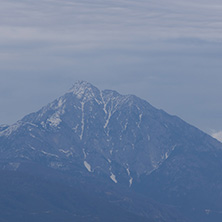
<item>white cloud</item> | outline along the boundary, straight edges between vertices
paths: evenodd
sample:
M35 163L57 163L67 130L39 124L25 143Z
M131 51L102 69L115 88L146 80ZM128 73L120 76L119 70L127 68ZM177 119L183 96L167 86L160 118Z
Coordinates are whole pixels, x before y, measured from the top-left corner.
M45 39L46 41L50 38L53 40L64 39L70 42L74 42L70 40L82 41L82 38L90 40L96 32L96 38L101 38L108 44L112 38L120 38L123 42L128 38L135 38L139 41L143 39L153 39L160 38L165 39L183 37L194 38L198 38L206 40L222 40L221 25L222 14L221 13L222 3L216 0L208 1L193 0L191 1L166 0L134 1L117 0L107 1L94 0L93 3L90 1L83 1L59 0L55 1L47 0L40 0L37 4L33 4L33 1L13 1L3 0L1 3L0 14L1 36L9 38L36 40L37 39Z
M211 134L211 136L221 142L222 142L222 131L217 131L219 132L215 132Z

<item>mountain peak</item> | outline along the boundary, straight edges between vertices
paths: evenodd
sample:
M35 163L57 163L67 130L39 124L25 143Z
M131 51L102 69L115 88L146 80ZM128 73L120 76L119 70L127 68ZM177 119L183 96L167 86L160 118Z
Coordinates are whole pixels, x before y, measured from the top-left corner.
M68 92L68 93L72 93L77 96L78 99L89 99L96 96L94 95L101 92L100 91L100 90L94 86L90 83L86 81L78 81L76 82L75 82L71 88Z
M77 80L79 81L76 81L70 89L69 91L74 92L79 91L81 88L81 90L85 90L93 88L97 88L90 83L86 81L81 80Z

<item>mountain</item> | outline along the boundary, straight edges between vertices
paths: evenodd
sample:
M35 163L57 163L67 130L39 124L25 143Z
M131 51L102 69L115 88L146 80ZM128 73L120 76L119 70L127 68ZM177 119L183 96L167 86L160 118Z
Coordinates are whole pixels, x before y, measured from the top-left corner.
M34 197L36 203L51 203L44 206L49 209L51 205L53 210L45 210L44 212L59 212L71 222L71 218L81 221L112 221L140 221L221 221L222 217L222 175L220 171L222 164L222 144L213 138L175 116L171 116L162 110L156 109L147 102L133 95L120 95L117 91L107 90L102 91L84 80L75 83L71 89L61 97L34 113L29 114L13 125L0 127L0 165L2 178L17 178L14 182L18 188L19 196L24 196L24 186L28 186L30 193L28 200L36 190L40 195ZM46 201L44 193L40 188L48 190L52 199L65 201L67 199L56 194L61 193L68 197L69 192L78 197L76 201L82 200L84 208L78 206L76 202L71 201L63 206L56 206L56 201ZM6 179L3 185L6 189L2 194L7 193L11 195L2 198L15 201L12 192L7 191L11 179ZM59 217L54 213L52 215L42 216L38 214L39 221L49 221ZM89 204L93 202L100 203L97 208ZM36 179L38 186L32 183ZM118 216L114 218L114 211ZM83 219L87 215L91 215L90 217Z

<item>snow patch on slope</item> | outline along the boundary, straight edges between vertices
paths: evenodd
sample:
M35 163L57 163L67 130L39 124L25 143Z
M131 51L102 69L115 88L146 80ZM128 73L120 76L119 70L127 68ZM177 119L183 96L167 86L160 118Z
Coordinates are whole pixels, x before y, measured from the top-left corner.
M140 126L142 119L142 114L139 114L139 122L137 122L137 127L140 128Z
M19 128L22 124L21 120L20 122L19 120L18 122L8 127L4 130L0 132L0 136L9 136L10 135Z
M133 182L133 179L130 172L129 168L126 168L127 173L130 178L129 181L129 187L131 187Z
M48 156L59 158L58 155L46 152L42 150L41 152L45 155Z
M221 142L222 142L222 131L217 131L219 132L215 132L211 134L211 136Z
M107 116L106 122L104 126L104 130L106 128L109 123L111 116L112 115L110 111L108 113L108 118Z
M73 155L73 153L69 150L67 150L59 149L60 152L64 154L68 157Z
M84 130L84 102L81 102L82 118L81 121L82 126L81 124L81 130L80 139L81 141L83 136Z
M89 172L92 172L91 167L91 165L86 161L84 161L84 165Z
M117 179L116 181L116 177L111 171L110 179L111 177L111 179L114 183L118 183Z
M61 113L57 112L51 116L47 121L48 123L49 121L49 125L55 127L57 127L62 121L60 118L60 114Z

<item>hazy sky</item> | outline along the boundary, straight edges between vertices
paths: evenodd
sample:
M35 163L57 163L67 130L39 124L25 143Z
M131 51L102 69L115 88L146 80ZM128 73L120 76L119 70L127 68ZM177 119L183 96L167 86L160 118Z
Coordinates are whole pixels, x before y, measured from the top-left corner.
M222 88L222 0L113 0L37 0L0 0L0 123L11 124L29 113L37 110L65 92L78 80L87 80L101 89L114 89L124 94L134 94L147 100L153 105L179 117L209 133L219 133L222 128L222 104L221 100Z

